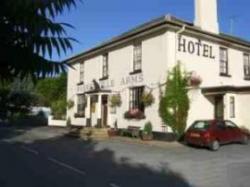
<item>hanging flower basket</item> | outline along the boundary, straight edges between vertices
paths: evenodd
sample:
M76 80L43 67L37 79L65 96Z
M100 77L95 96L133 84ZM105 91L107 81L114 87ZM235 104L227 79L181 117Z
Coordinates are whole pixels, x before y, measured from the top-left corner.
M150 92L143 92L142 97L141 98L143 103L145 107L151 106L154 102L155 100L153 94Z
M117 95L112 95L110 98L110 107L112 107L112 108L121 106L121 97L118 93Z
M196 72L192 72L189 78L188 77L188 82L189 86L194 86L192 87L200 86L201 82L202 84L202 79L199 75L198 76Z

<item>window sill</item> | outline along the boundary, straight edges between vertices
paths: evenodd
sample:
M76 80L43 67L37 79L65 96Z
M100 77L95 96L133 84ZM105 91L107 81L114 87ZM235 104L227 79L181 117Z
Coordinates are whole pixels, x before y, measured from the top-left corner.
M128 73L131 75L138 74L142 72L142 70L135 70L135 71Z
M84 114L76 113L74 115L75 118L85 118L85 115Z
M249 81L250 81L250 77L246 76L248 77L244 77L244 80Z
M231 78L232 76L228 74L220 73L220 76L224 77Z
M99 79L100 81L109 79L109 77L107 76L105 77L103 77Z
M79 85L77 86L82 85L85 83L82 81L76 84Z

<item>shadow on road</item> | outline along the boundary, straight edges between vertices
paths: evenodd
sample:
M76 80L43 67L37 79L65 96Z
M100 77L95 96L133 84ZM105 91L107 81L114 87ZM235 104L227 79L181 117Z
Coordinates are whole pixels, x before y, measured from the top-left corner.
M42 160L47 156L49 156L80 170L84 171L86 175L81 177L80 181L75 184L74 178L66 175L59 175L60 172L48 173L54 170L47 169L47 172L41 172L39 168L42 165L38 165L32 161L33 163L25 162L31 165L22 169L25 174L25 169L32 170L34 176L42 176L35 179L42 180L44 181L37 181L41 187L54 186L58 186L62 187L67 186L72 182L72 186L103 187L107 186L120 187L175 187L191 187L191 185L185 180L183 176L176 172L171 170L166 163L160 168L155 169L151 168L146 164L130 162L132 161L130 159L125 157L121 158L117 158L114 151L107 149L97 149L96 146L99 142L91 141L85 141L64 136L60 136L44 140L37 140L27 144L22 144L38 151ZM21 134L16 134L15 131L3 137L13 137ZM54 185L44 183L47 176ZM4 179L2 177L0 182L3 184ZM3 172L0 167L0 173ZM61 170L59 166L57 170ZM37 167L35 169L31 167ZM27 171L28 174L31 171Z

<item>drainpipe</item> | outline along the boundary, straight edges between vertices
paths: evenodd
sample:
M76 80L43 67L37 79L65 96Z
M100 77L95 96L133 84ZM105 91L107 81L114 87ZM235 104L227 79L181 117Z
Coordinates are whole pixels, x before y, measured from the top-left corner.
M175 52L175 63L177 66L177 54L178 40L180 38L180 34L184 32L186 29L186 25L183 25L181 29L176 32L176 38L175 43L176 41Z

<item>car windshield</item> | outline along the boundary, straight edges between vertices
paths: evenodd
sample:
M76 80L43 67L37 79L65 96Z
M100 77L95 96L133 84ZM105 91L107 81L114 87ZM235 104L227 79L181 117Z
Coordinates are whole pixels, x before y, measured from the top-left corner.
M200 130L205 130L209 128L210 124L208 121L198 121L194 123L191 127L191 129Z

